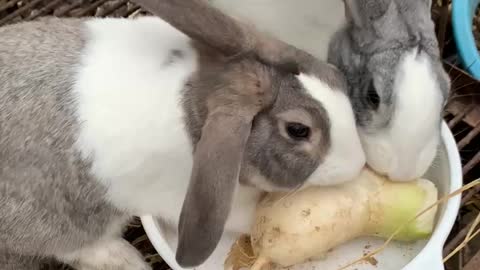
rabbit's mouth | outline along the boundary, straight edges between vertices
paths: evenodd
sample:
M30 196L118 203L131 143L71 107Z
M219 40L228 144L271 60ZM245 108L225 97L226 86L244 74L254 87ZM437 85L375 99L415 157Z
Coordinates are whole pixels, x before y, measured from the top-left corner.
M239 182L242 186L254 188L258 190L263 193L278 192L291 192L292 190L296 190L303 189L306 185L306 181L301 181L296 184L292 186L281 186L277 185L270 179L262 174L261 174L259 170L250 166L246 166L246 168L242 168L242 170L239 178Z

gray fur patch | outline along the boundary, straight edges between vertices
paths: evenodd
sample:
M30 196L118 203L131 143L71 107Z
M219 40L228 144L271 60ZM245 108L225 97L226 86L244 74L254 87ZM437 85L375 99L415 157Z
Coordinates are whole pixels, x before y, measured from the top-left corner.
M35 22L21 23L0 28L0 221L0 254L16 253L26 256L50 256L69 252L95 241L105 233L111 221L126 220L126 216L104 200L106 189L93 179L89 172L90 164L80 158L74 147L80 123L76 121L75 113L76 101L72 93L73 78L85 40L85 35L82 20L46 18Z
M425 0L360 0L347 2L356 3L357 7L354 11L356 17L352 17L349 23L335 34L329 46L329 52L328 61L336 66L345 74L348 84L348 91L354 110L358 125L372 131L387 127L395 110L395 98L393 86L397 68L402 56L407 52L418 47L422 54L427 55L433 65L432 71L440 86L444 99L448 96L450 85L448 77L442 66L439 55L438 43L435 35L434 24L430 17L429 1ZM372 107L368 98L369 88L373 85L380 98L380 103L378 107Z
M168 55L166 60L165 61L164 66L168 66L171 65L177 61L180 61L183 57L184 59L184 52L180 50L176 49L173 49Z

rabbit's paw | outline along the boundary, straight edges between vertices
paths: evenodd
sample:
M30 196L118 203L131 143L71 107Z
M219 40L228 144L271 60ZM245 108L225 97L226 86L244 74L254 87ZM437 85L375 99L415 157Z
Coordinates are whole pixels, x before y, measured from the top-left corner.
M140 253L126 241L122 239L111 239L113 240L99 242L92 246L74 252L67 255L63 259L78 270L151 270L151 268L144 260Z

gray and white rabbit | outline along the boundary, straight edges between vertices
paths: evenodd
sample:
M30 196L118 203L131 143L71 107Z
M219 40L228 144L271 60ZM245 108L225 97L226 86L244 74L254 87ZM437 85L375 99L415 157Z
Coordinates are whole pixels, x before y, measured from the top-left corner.
M422 176L431 165L437 153L440 142L442 112L450 91L450 80L442 65L434 23L431 17L432 0L344 0L347 22L346 26L337 32L331 41L328 61L337 66L346 75L349 87L349 95L353 106L360 135L369 165L376 170L387 175L393 180L406 181Z
M220 0L209 0L227 13L254 24L280 39L307 51L322 59L328 54L328 61L339 68L347 77L350 98L353 105L359 132L369 166L395 180L406 181L422 176L432 164L440 142L441 120L441 113L449 93L450 81L442 66L433 22L431 18L431 0L323 0L319 1L305 0L246 0L242 1Z
M130 269L150 269L136 250L121 238L121 230L132 215L151 214L178 226L179 238L176 259L184 268L200 265L211 255L224 231L246 232L250 229L256 200L262 191L292 190L309 185L329 185L348 181L357 175L366 162L357 130L343 75L330 65L319 61L307 54L237 22L199 0L136 0L158 16L133 19L95 18L73 19L45 18L32 22L24 22L0 28L0 268L4 270L37 270L41 258L55 258L82 270ZM288 70L290 59L301 59L298 75Z

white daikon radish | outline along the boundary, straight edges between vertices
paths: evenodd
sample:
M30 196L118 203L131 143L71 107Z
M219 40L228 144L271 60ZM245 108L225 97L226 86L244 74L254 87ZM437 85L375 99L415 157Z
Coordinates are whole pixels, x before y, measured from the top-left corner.
M356 180L341 185L328 187L310 187L292 194L280 193L271 193L265 196L258 205L256 215L256 221L250 236L244 237L233 248L226 262L226 269L240 269L240 265L255 270L263 269L267 265L274 264L285 267L324 257L329 250L358 237L365 236L376 236L384 238L390 237L398 227L412 219L419 213L437 201L438 193L434 184L425 178L409 182L393 182L365 168ZM437 207L434 207L404 227L400 233L396 234L394 240L411 241L428 238L433 230Z

